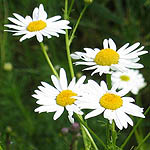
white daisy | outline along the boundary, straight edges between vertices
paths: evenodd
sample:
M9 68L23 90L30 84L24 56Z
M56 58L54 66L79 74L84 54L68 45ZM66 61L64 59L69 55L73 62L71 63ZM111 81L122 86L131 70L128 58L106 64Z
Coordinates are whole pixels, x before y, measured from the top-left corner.
M55 112L53 119L55 120L59 118L63 112L65 108L68 112L68 117L71 123L74 123L74 119L72 117L74 112L81 115L84 113L77 107L77 105L73 103L77 100L72 96L81 96L79 95L83 92L80 89L80 87L83 83L86 77L84 76L83 76L76 82L74 77L68 86L68 84L65 70L62 67L60 70L60 79L53 75L51 77L53 83L55 87L52 86L45 82L41 82L42 86L38 86L38 89L40 90L35 90L35 92L36 94L31 95L35 98L38 99L37 104L41 105L43 105L34 110L36 111L34 112L40 112L38 113L45 112Z
M145 46L143 46L139 48L140 43L138 42L129 47L129 43L126 44L119 49L117 51L116 45L112 39L107 40L106 38L103 42L103 46L104 48L100 50L101 49L96 48L94 49L89 48L85 48L83 49L87 52L86 53L82 52L74 52L76 53L70 55L74 59L80 59L84 61L78 61L74 63L77 65L84 65L91 66L83 70L92 70L96 69L92 74L98 73L101 75L104 73L112 73L112 71L117 71L115 70L121 71L123 72L128 70L128 68L133 68L137 69L138 68L142 68L143 66L142 64L136 63L140 60L139 56L145 54L149 52L145 51L142 51L144 47Z
M117 127L121 130L124 128L122 127L126 128L128 127L128 123L132 126L133 126L133 122L131 119L127 114L143 118L145 118L145 117L143 113L143 108L141 108L138 106L132 103L133 101L134 103L134 99L130 97L123 97L126 93L127 95L128 90L124 89L119 91L120 92L116 92L117 86L117 84L114 85L111 90L108 90L107 86L104 81L101 81L100 87L95 81L92 80L89 80L87 86L86 84L85 89L87 92L84 96L79 98L78 101L74 102L82 109L94 109L94 110L86 115L85 118L86 119L99 115L104 112L104 118L108 119L110 122L111 124L113 119Z
M127 72L113 72L111 77L112 85L116 84L117 83L119 84L118 89L121 89L126 88L130 89L131 92L136 95L137 93L138 95L139 90L146 86L146 83L144 82L144 78L142 74L138 72L140 71L138 70L133 70L131 69Z
M49 18L47 18L47 13L46 13L42 4L40 4L39 8L36 7L33 11L32 17L28 16L25 17L25 18L18 14L14 13L13 14L16 18L9 17L8 19L15 24L6 24L5 26L13 30L4 30L10 32L14 32L13 36L14 34L15 36L22 35L23 35L21 39L20 38L20 42L26 39L32 38L33 36L37 36L36 37L39 42L42 42L43 40L43 36L47 36L45 37L50 38L53 36L59 37L59 34L57 33L65 34L65 31L62 29L70 29L72 28L68 26L69 22L70 21L64 20L58 20L61 19L61 16L56 16Z

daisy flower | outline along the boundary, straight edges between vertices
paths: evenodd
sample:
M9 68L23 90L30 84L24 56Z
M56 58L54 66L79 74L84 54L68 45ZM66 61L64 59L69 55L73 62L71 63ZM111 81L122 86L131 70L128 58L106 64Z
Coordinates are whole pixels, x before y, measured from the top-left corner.
M61 18L61 16L56 16L49 18L47 18L47 13L46 13L42 4L40 4L39 8L36 7L33 11L32 17L28 16L25 17L25 18L18 14L14 13L12 14L16 17L15 18L9 17L8 20L15 24L7 24L3 26L10 28L12 30L4 30L10 32L14 32L13 36L23 35L19 42L21 42L26 39L33 38L31 37L36 36L37 40L40 42L44 41L43 40L43 36L47 36L45 37L50 38L53 36L59 37L59 34L57 33L65 34L65 31L62 29L70 29L72 28L68 26L69 22L70 21L64 20L60 20Z
M136 95L137 93L138 95L139 90L145 87L146 85L145 81L144 83L144 78L142 74L138 72L140 71L138 70L133 70L131 69L127 72L113 72L111 78L112 83L113 85L117 83L119 84L118 90L119 89L127 88L130 89L131 92Z
M68 117L71 123L74 123L74 118L72 117L74 112L78 114L82 115L83 113L77 106L74 102L78 99L72 97L77 96L81 97L80 96L81 92L80 87L83 83L86 77L84 76L83 76L76 82L74 77L68 86L68 84L65 70L62 67L60 70L60 78L59 80L56 76L52 75L51 78L54 85L54 87L45 82L41 82L42 86L38 86L38 89L40 90L35 90L36 95L35 93L31 96L37 99L38 99L36 103L43 106L41 106L35 109L35 112L40 112L38 113L45 112L55 112L53 119L55 120L59 118L64 111L65 108L68 112Z
M129 116L127 114L143 118L145 118L145 117L143 113L143 108L141 108L138 106L132 103L133 101L134 103L134 99L130 97L124 97L125 93L126 95L128 91L127 89L119 90L121 91L117 92L116 91L118 85L116 84L110 89L112 90L108 90L106 83L103 81L101 81L100 86L94 81L93 80L89 80L87 85L85 86L85 90L88 92L82 97L80 97L76 103L81 109L94 109L94 110L86 115L85 118L86 119L102 114L104 111L104 118L108 119L111 124L114 119L114 121L117 127L121 130L128 127L128 123L129 124L132 126L133 126L133 122Z
M122 72L126 71L130 68L134 68L135 69L139 68L143 68L143 65L138 63L136 63L140 60L139 56L147 53L147 51L142 51L144 47L145 46L138 48L140 44L139 42L136 43L129 47L129 43L126 44L119 49L117 51L117 49L116 45L112 39L104 39L103 44L103 49L101 49L101 50L97 48L93 49L89 48L84 48L85 52L74 52L76 53L70 55L74 59L80 59L84 61L78 61L74 63L77 65L85 65L90 67L83 69L86 70L93 70L95 71L91 74L99 73L99 75L102 75L104 73L112 73L112 71L122 71Z

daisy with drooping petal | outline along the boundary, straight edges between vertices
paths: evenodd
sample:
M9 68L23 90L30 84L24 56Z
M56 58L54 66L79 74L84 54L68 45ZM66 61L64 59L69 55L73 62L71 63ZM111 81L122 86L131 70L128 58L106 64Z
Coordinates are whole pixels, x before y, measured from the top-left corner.
M62 67L60 70L60 79L53 75L51 77L53 83L55 87L52 86L45 82L41 82L42 86L39 86L38 89L40 90L35 90L35 92L36 94L31 95L35 98L38 99L37 104L41 105L43 105L34 110L36 111L34 112L40 112L38 113L45 112L55 112L53 119L55 120L59 118L63 112L65 108L68 112L68 117L71 123L74 123L73 114L74 112L81 115L84 113L77 107L78 106L74 103L77 99L73 97L75 96L79 96L80 98L80 95L82 92L80 88L84 81L86 77L84 76L83 76L76 82L74 77L68 86L68 84L65 70Z
M57 33L65 34L65 31L62 29L70 29L72 28L68 26L69 22L70 21L64 20L60 20L61 18L61 16L56 16L49 18L47 18L47 13L46 13L42 4L40 4L39 8L36 7L33 12L32 17L28 16L25 17L25 18L18 14L14 13L13 14L16 18L9 17L8 19L15 24L6 24L5 26L11 29L12 30L4 30L10 32L14 32L13 36L23 35L19 42L21 42L26 39L33 38L31 37L36 36L37 40L40 42L44 41L43 40L43 36L47 36L45 37L50 38L53 36L59 37L59 34Z
M134 70L130 69L130 70L127 71L129 72L113 72L111 77L112 85L113 85L117 83L120 85L118 85L118 89L120 89L126 88L130 89L131 92L136 95L137 93L138 95L139 90L145 87L146 85L145 81L144 83L144 78L142 74L138 72L140 71L138 70Z
M79 98L78 101L74 102L82 109L94 109L94 110L86 115L85 118L86 119L102 114L104 111L104 118L108 119L111 124L114 119L114 121L117 127L121 130L128 127L128 123L132 126L133 126L133 122L129 116L127 114L143 118L145 118L144 114L143 113L143 108L141 108L138 106L132 103L133 101L134 103L134 99L130 97L122 97L129 91L126 89L121 90L118 92L116 92L116 90L118 86L118 84L116 84L110 89L112 90L108 90L107 86L104 81L101 81L100 87L95 81L91 80L89 80L87 85L84 87L87 92L84 96Z
M129 43L126 44L119 49L117 51L117 49L116 45L112 39L105 39L103 42L103 46L104 48L100 50L101 49L96 48L94 49L88 48L84 48L85 52L86 53L80 52L74 52L76 53L70 55L74 59L80 59L84 61L78 61L74 63L77 65L85 65L90 67L83 69L86 70L95 70L92 74L98 73L101 75L104 73L112 73L112 71L122 71L122 72L126 71L130 68L135 68L135 69L144 67L143 66L142 64L136 63L140 60L139 56L147 53L147 51L142 51L144 47L145 46L138 48L140 44L139 42L136 43L129 47Z

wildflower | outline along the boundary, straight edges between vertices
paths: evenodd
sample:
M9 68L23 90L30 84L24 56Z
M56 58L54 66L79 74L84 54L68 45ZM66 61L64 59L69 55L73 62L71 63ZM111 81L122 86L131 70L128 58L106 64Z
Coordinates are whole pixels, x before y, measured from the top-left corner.
M78 61L74 63L77 65L82 65L91 66L83 70L96 70L91 74L99 73L99 75L102 75L103 73L108 74L112 73L112 71L120 71L124 72L128 70L130 68L138 69L139 68L143 68L143 65L138 63L136 63L140 60L139 56L147 53L147 51L142 51L144 47L145 46L138 48L140 44L139 42L136 43L129 47L129 43L126 44L119 49L117 51L116 45L112 39L107 40L106 38L103 42L103 46L104 48L100 50L100 49L97 48L93 49L89 48L85 48L83 49L87 52L86 53L82 52L74 52L76 53L70 55L74 59L80 59L84 61Z
M118 89L121 89L126 88L130 89L131 92L136 95L137 93L138 95L139 90L146 86L146 83L144 82L144 78L142 74L138 72L140 71L138 70L133 70L131 69L127 72L113 72L111 78L112 83L113 85L117 83L119 83L119 85Z
M25 17L25 18L18 14L14 13L13 14L16 18L9 17L8 19L15 24L6 24L5 26L11 29L12 30L4 30L10 32L14 32L13 36L23 35L19 42L21 42L26 39L33 38L31 37L36 36L37 40L40 42L44 41L43 40L43 36L47 36L45 37L50 38L53 36L59 37L59 34L57 33L65 34L65 31L62 29L70 29L72 28L68 26L69 22L70 21L64 20L60 20L61 18L61 16L56 16L49 18L47 18L47 13L46 13L42 4L40 4L39 8L36 7L33 11L32 17L28 16Z
M117 127L121 130L124 128L127 128L129 123L132 127L133 126L133 122L129 116L127 114L143 118L145 118L144 114L143 113L143 108L141 108L138 106L132 103L133 101L134 103L134 99L130 97L123 97L128 91L127 89L119 90L121 91L117 92L116 91L118 85L116 84L110 89L112 90L108 90L106 83L103 81L102 80L100 86L94 81L93 80L89 80L87 86L85 86L85 89L87 92L83 97L79 98L77 102L75 103L82 109L94 109L94 110L86 115L85 118L86 119L99 115L104 112L104 118L108 119L111 124L114 119L114 121Z
M64 69L62 67L60 70L60 79L57 79L56 76L52 75L51 78L53 83L55 87L52 86L45 82L41 82L42 86L38 86L39 90L35 90L35 92L36 94L31 95L35 98L38 99L37 104L41 105L43 105L34 110L36 111L34 112L40 112L38 113L45 112L55 112L53 119L55 120L59 118L64 111L65 107L68 112L68 117L71 123L74 123L73 112L82 115L83 113L77 106L74 102L78 99L74 98L74 96L79 96L80 98L80 94L83 92L80 89L86 77L84 76L82 76L75 84L75 82L76 79L74 77L68 86L67 80L66 73Z

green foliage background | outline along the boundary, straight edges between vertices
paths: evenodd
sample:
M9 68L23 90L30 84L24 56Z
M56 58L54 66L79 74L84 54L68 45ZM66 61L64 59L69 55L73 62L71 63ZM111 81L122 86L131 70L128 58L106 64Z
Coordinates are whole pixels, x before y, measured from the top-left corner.
M52 73L48 66L40 49L40 45L35 38L26 40L21 43L18 36L14 37L10 33L4 32L4 24L9 23L6 17L13 17L12 13L18 13L25 17L27 15L31 15L34 8L38 6L42 2L49 17L60 15L63 17L64 5L64 0L0 0L0 39L1 55L0 59L1 63L0 76L0 144L4 150L68 150L71 142L72 135L71 133L65 136L61 135L61 129L64 127L70 127L66 112L56 122L52 118L54 113L45 113L39 114L34 112L34 109L37 108L36 100L31 96L41 81L45 81L51 83L50 76ZM150 0L95 0L88 8L81 21L74 40L71 46L71 52L77 51L82 51L84 47L101 48L102 46L103 39L111 37L117 44L118 48L128 42L132 44L139 41L143 46L144 44L146 50L150 50ZM68 77L71 78L69 72L66 56L64 35L60 35L60 38L44 39L44 43L48 46L48 53L52 60L52 61L56 68L62 67L68 70ZM150 92L150 67L149 63L150 55L146 54L145 56L142 56L140 62L146 67L140 70L144 77L147 83L147 87L140 91L141 102L138 104L145 109L149 106ZM101 138L105 140L105 128L103 123L98 120L102 120L106 122L101 116L87 120L89 125ZM70 21L70 26L74 26L80 13L84 6L84 0L76 0L71 14ZM149 113L140 126L140 131L143 131L138 135L142 139L149 132L150 126ZM118 140L118 146L124 141L133 127L128 127L128 129L122 131ZM133 146L137 146L137 139L133 136L125 149L129 149ZM10 71L6 71L3 67L6 62L11 62L14 68ZM79 138L78 149L83 150L84 148L82 138ZM82 67L76 66L78 67L74 67L76 74L80 74ZM144 145L144 150L146 150L150 147L149 139ZM95 74L93 78L100 82L100 77ZM81 72L90 78L90 72ZM138 119L133 117L134 123L136 123Z

